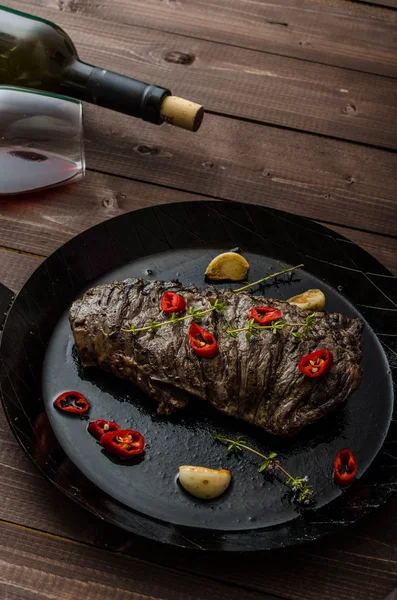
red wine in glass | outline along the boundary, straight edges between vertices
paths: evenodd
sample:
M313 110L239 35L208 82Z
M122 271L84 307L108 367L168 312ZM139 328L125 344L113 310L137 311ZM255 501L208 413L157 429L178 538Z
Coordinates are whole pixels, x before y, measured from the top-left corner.
M12 194L28 192L37 189L59 185L72 179L81 173L81 164L78 164L61 156L47 151L18 147L0 147L0 170L3 175L0 181L0 194Z

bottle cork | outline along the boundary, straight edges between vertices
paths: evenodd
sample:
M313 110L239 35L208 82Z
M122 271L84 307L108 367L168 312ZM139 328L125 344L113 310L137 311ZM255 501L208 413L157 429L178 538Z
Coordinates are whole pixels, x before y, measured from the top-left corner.
M174 126L182 128L191 131L196 132L199 128L202 122L204 115L204 108L198 104L176 96L167 96L164 100L161 107L161 116L163 117L164 121Z

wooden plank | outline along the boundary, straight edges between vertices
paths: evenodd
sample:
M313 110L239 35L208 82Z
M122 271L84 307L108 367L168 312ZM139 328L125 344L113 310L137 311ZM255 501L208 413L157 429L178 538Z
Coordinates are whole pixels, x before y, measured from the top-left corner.
M113 0L109 2L92 2L88 0L31 0L27 2L8 0L8 4L33 10L45 7L52 19L56 17L49 9L58 10L58 20L62 20L62 13L72 13L76 22L86 16L93 16L109 22L141 26L260 51L303 59L310 61L396 77L397 57L395 50L395 32L397 13L384 8L340 0L284 0L280 3L269 0L191 0L184 2L149 0Z
M203 126L194 137L183 131L133 121L124 115L87 107L85 121L88 166L105 172L224 199L258 203L334 223L389 235L397 235L397 204L395 192L397 185L397 154L353 144L207 114Z
M28 586L52 580L55 592L61 591L71 600L79 597L96 599L97 589L92 584L113 585L136 592L136 600L150 596L154 598L185 598L184 593L197 589L196 599L215 598L217 593L222 598L256 598L255 592L265 600L271 600L267 594L295 600L318 600L326 595L329 600L383 600L395 586L397 574L397 550L395 544L395 516L397 508L397 497L349 530L310 545L273 554L218 555L211 561L207 555L163 547L131 535L100 521L63 496L43 479L15 441L0 408L0 475L2 482L2 502L0 506L0 520L10 521L98 547L94 549L68 543L62 540L0 525L0 545L1 579L6 579L9 585L24 585L31 594L35 591ZM80 597L81 583L83 576L87 587ZM219 582L236 584L237 588L223 586ZM20 591L19 600L31 598ZM175 569L170 573L157 564ZM204 595L208 585L213 595ZM196 588L199 575L202 584ZM172 596L177 589L181 596Z
M90 227L107 219L129 211L161 203L203 200L202 196L98 173L88 172L84 183L39 193L23 198L10 198L4 201L0 213L0 226L2 243L9 247L38 255L47 256L72 237ZM338 226L330 225L331 228L355 242L373 255L392 271L397 274L397 239ZM0 262L0 281L7 282L14 289L20 285L41 260L28 257L25 261L23 256L11 254ZM317 209L314 201L311 205L313 212ZM336 220L339 216L336 211L332 218Z
M72 237L98 223L124 213L157 204L187 200L205 199L204 197L175 190L99 173L88 171L85 181L79 184L36 193L26 196L3 198L3 203L0 209L0 220L1 242L6 246L38 255L47 256Z
M19 252L7 250L0 246L0 282L11 290L17 292L32 273L42 262L43 258L27 255Z
M39 598L53 600L74 600L78 598L93 600L100 600L119 597L125 600L213 600L237 600L243 596L249 600L274 600L269 595L263 596L249 590L218 583L212 580L190 574L189 577L175 568L162 568L143 561L97 549L7 524L0 524L0 590L2 598L9 599L27 600Z
M34 7L40 16L56 19L72 36L84 60L130 76L168 86L178 95L186 96L203 103L207 110L228 115L375 145L397 150L397 80L281 57L132 26L120 23L116 28L113 23L95 18L81 17L69 12L59 14L53 10Z

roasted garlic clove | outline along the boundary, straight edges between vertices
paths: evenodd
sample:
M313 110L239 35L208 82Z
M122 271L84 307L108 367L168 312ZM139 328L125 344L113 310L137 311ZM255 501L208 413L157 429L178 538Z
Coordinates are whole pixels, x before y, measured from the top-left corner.
M217 280L242 281L246 279L250 266L246 259L238 253L232 252L226 252L215 257L209 264L205 273L206 277L211 280Z
M209 468L197 466L179 466L179 481L183 488L192 495L201 499L213 499L221 495L228 487L231 481L231 472L228 470L217 470Z
M303 293L292 297L288 301L289 303L295 305L304 310L319 311L323 311L325 306L326 299L324 294L321 290L317 289L310 289Z

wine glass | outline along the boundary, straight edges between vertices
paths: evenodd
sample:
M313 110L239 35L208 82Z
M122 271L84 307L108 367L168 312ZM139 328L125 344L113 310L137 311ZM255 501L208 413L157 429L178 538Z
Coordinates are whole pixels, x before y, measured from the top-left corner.
M82 102L73 99L25 89L0 86L0 195L9 194L18 194L78 181L83 179L85 174L85 163L82 118Z

